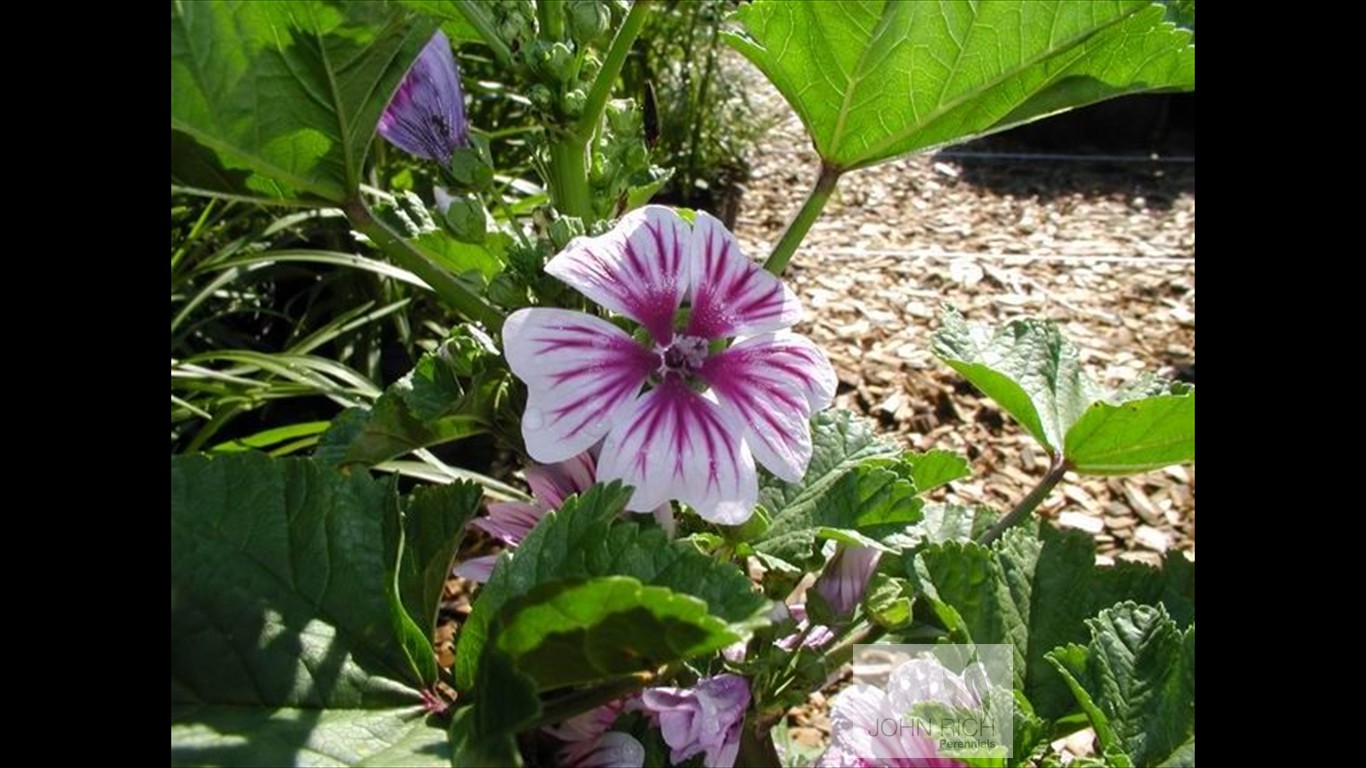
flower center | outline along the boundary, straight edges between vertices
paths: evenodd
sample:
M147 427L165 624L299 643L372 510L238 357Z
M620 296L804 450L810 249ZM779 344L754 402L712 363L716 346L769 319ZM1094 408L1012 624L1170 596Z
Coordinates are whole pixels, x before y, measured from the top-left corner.
M659 350L662 362L658 372L662 378L671 373L675 373L689 379L701 368L709 353L709 346L707 340L699 337L680 335L676 335L670 345Z

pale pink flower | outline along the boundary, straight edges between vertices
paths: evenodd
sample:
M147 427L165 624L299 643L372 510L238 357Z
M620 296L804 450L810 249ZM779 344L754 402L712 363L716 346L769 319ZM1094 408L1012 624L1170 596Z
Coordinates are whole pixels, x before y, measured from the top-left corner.
M870 579L877 565L881 552L871 547L840 544L814 585L814 589L825 599L836 616L847 616L861 602Z
M564 768L639 768L644 764L645 752L640 742L627 733L609 730L623 709L626 701L618 700L583 713L552 727L545 727L544 731L566 743L556 754L557 763Z
M590 453L583 453L552 465L529 467L524 474L532 493L532 502L493 502L488 505L488 515L471 520L470 526L479 528L510 547L516 547L545 516L551 510L558 509L569 496L586 492L594 483L594 460ZM497 554L467 559L458 564L454 570L455 575L480 583L487 581L496 562Z
M546 265L546 270L600 305L635 322L642 329L634 336L611 322L575 311L543 308L523 309L508 318L503 330L507 358L514 373L527 384L529 395L521 427L529 455L543 464L564 460L602 441L598 480L621 480L635 489L627 509L644 513L670 500L681 500L713 523L738 524L748 519L758 498L755 459L783 481L801 480L811 456L810 415L830 404L837 380L826 356L810 340L786 330L800 318L800 307L794 295L777 278L743 257L733 236L714 218L700 211L691 225L667 207L647 206L627 214L610 232L596 238L578 238Z
M658 724L665 743L671 748L670 761L676 765L700 753L705 753L703 764L706 768L731 768L736 760L745 713L750 701L749 683L745 678L731 674L721 674L701 680L691 688L664 687L648 689L642 692L639 707L649 713Z

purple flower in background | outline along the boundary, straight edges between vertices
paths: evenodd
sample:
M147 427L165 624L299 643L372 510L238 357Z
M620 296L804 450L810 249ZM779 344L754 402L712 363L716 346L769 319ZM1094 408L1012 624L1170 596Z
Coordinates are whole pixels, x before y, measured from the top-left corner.
M543 731L567 743L556 754L558 764L566 768L642 768L645 756L644 747L633 737L626 733L607 730L612 726L624 707L624 701L619 700L573 717L553 727L545 727Z
M861 601L880 556L880 551L869 547L839 544L835 553L814 585L817 592L824 598L836 615L848 615Z
M667 207L647 206L627 214L612 231L596 238L578 238L546 265L546 270L604 307L637 322L643 331L634 336L606 320L563 309L522 309L508 318L502 332L510 368L528 385L529 397L521 426L529 454L540 462L561 461L604 440L598 465L599 480L621 479L635 489L627 509L646 512L672 499L683 501L713 523L737 524L749 519L757 498L756 459L780 479L800 481L812 454L809 417L832 400L837 379L824 353L805 337L786 331L801 316L797 299L777 278L743 257L733 236L714 218L700 211L691 225Z
M438 31L423 49L401 83L379 120L378 131L386 140L411 154L449 166L455 149L468 146L468 129L458 71L449 41L442 31Z
M496 502L488 504L488 516L476 518L469 524L482 530L511 547L515 547L551 510L558 509L569 496L586 492L594 483L594 461L590 453L583 453L556 464L547 466L532 466L524 472L533 497L531 502ZM454 571L455 575L480 583L488 581L498 555L489 555L466 560L457 565Z
M787 652L794 652L798 647L819 649L831 642L835 637L834 633L827 625L811 625L804 604L796 604L786 607L786 611L789 617L796 622L796 631L789 635L773 642L776 646Z
M692 688L649 688L641 694L640 705L658 724L664 739L670 748L670 761L676 765L700 753L706 753L703 763L706 768L732 768L737 756L744 714L750 700L749 684L745 678L731 674L723 674L701 680Z

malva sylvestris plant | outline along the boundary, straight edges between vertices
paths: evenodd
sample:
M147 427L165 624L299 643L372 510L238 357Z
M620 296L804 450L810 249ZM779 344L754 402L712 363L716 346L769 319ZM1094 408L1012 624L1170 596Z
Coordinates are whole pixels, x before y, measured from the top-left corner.
M670 208L650 205L625 215L613 230L597 238L579 238L546 264L545 270L605 308L637 324L639 333L628 333L607 320L568 310L532 307L512 314L502 330L510 369L528 385L528 400L521 427L530 457L544 463L559 462L602 442L597 468L599 481L621 480L635 489L627 509L644 513L676 498L706 519L731 526L745 522L752 512L759 493L755 459L776 476L793 483L803 478L811 453L810 416L831 403L837 379L825 354L806 338L787 330L801 317L799 301L776 277L743 257L733 236L712 216L699 211L691 225Z
M1109 580L1095 565L1091 538L1023 522L1066 474L1127 475L1194 460L1194 388L1158 381L1113 392L1085 380L1076 352L1051 324L1016 319L993 334L947 312L933 342L938 355L1021 424L1052 459L1046 476L1010 511L939 504L924 494L970 475L968 460L945 451L912 453L845 411L830 411L837 378L824 352L793 330L802 306L779 278L848 171L998 131L1098 99L1146 90L1194 89L1193 37L1169 21L1194 15L1191 2L756 2L736 4L726 28L714 30L767 75L804 121L821 162L807 200L759 267L712 215L647 204L669 172L653 166L644 111L622 85L647 17L668 7L654 2L239 3L172 3L173 181L218 158L227 189L186 188L255 206L341 210L347 223L326 246L436 300L391 305L383 312L439 307L402 324L435 348L381 395L343 375L350 406L319 436L317 423L286 428L307 458L279 458L250 450L172 457L172 761L179 764L291 764L327 757L360 764L780 765L772 730L848 662L858 642L955 637L1010 645L1026 664L1007 699L1025 728L1014 761L1050 760L1049 739L1088 720L1102 758L1129 765L1194 762L1193 566L1180 557ZM927 701L975 703L973 683L910 665L890 692L854 686L835 699L832 740L818 765L957 764L958 759L926 740L876 740L865 724ZM472 467L449 467L427 449L480 434L519 447L530 497ZM494 71L480 73L480 100L517 99L517 108L472 128L451 42L438 26L476 44ZM451 568L476 582L452 663L439 664L430 642ZM469 526L499 539L506 553L456 562ZM564 307L563 283L599 307L590 313ZM375 135L429 165L370 151ZM287 362L339 374L319 350ZM396 470L419 478L410 494L383 475ZM830 62L858 62L855 77L832 77ZM695 511L673 530L674 503ZM1131 655L1108 653L1122 641L1140 643ZM495 164L530 154L530 169ZM622 513L655 511L658 526ZM176 148L198 142L187 166Z

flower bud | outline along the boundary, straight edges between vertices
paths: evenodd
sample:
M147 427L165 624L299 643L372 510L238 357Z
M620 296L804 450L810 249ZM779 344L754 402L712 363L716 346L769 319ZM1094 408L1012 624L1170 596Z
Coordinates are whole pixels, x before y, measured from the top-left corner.
M445 212L445 221L450 232L459 240L470 243L478 244L484 241L488 228L488 217L482 203L474 197L462 195L452 198Z
M610 10L600 0L570 0L568 7L568 20L570 33L575 42L581 46L594 43L604 36L610 27L611 19Z

